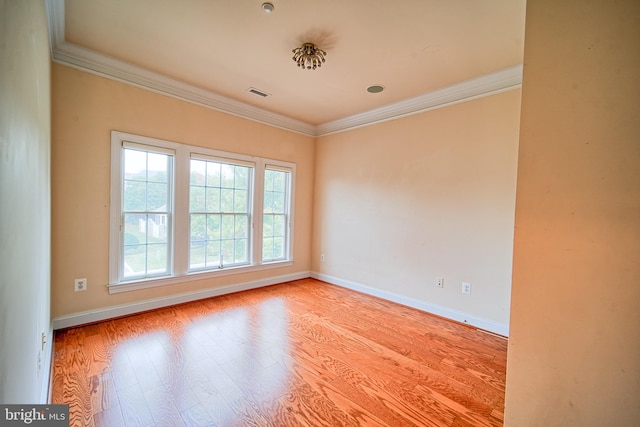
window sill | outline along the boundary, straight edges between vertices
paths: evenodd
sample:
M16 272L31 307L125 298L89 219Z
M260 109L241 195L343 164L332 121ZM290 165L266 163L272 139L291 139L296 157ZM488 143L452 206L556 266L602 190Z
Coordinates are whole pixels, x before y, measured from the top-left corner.
M213 271L195 272L174 276L123 282L108 285L109 294L113 294L138 290L193 281L201 280L239 274L285 267L293 265L293 260L285 260L283 261L276 261L258 265L234 267L225 268Z

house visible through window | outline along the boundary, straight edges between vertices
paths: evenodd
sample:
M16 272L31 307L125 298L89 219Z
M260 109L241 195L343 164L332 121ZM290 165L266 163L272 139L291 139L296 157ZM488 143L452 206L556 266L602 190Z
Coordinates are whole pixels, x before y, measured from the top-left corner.
M142 278L165 275L170 272L169 249L170 245L169 236L171 208L173 152L168 150L158 151L155 147L123 142L123 160L124 164L122 221L123 225L122 276L127 279Z
M111 151L112 162L110 254L110 292L142 288L217 275L290 265L292 261L292 236L293 186L295 179L295 164L275 160L224 152L113 131Z

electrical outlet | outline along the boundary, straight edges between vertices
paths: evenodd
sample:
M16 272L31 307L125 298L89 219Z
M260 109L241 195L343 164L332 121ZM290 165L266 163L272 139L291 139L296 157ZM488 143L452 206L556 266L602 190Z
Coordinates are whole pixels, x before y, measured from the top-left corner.
M444 284L444 278L442 277L437 277L436 280L436 287L441 288L443 288Z
M462 282L462 293L465 294L471 294L471 283L469 282Z
M324 262L325 260L325 255L323 254L321 254L320 259L321 262Z
M75 292L84 291L86 291L87 287L87 279L85 278L81 278L79 279L75 279L74 284L74 288Z

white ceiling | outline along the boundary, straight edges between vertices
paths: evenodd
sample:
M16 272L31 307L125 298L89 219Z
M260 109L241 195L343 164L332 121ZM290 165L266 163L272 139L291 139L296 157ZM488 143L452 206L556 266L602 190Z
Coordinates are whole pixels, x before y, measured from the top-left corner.
M392 2L377 0L271 0L276 9L268 15L261 8L262 0L47 0L54 61L149 88L214 108L311 135L317 135L403 115L435 106L512 88L520 84L524 37L525 0L400 0ZM313 42L327 52L326 63L318 70L301 70L292 60L291 50L304 42ZM382 85L386 90L373 95L365 90L369 85ZM250 86L272 95L262 98L247 92Z

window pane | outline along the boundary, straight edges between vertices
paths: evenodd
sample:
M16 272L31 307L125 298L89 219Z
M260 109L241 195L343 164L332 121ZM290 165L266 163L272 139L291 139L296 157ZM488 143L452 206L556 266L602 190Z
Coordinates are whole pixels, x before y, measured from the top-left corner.
M147 206L146 210L149 211L167 212L168 206L168 192L169 186L165 183L161 183L149 182L147 185Z
M210 162L206 162L206 169L207 175L206 182L206 186L211 187L220 187L221 172L219 163Z
M222 215L221 232L221 239L232 239L234 236L235 227L234 220L234 215Z
M220 212L220 189L216 188L206 187L206 212Z
M284 236L285 232L285 216L283 215L276 215L278 216L273 216L273 235L276 236Z
M221 215L207 215L207 240L220 240L221 236Z
M265 191L264 196L264 211L265 213L269 213L273 212L273 192L271 191Z
M264 190L267 191L273 191L274 179L274 177L277 172L272 170L266 170L265 173L265 183Z
M263 237L267 238L273 235L273 216L271 215L264 215L263 218Z
M247 261L247 243L246 239L240 239L235 241L235 255L234 262L237 263L242 263Z
M206 244L201 241L192 241L190 245L189 264L191 269L195 269L204 267L205 265Z
M167 215L153 214L146 214L147 236L147 243L167 243L167 230L166 226L167 220Z
M165 273L168 271L167 259L167 244L151 244L147 246L147 259L148 257L147 265L147 274L153 275Z
M233 189L222 189L221 192L221 207L220 211L223 212L233 212L233 200L234 198L233 193L234 193Z
M234 262L234 240L224 240L221 242L222 250L222 261L223 265L228 265Z
M190 184L192 185L205 186L206 161L194 160L192 159L190 163Z
M192 242L197 241L206 241L206 215L202 214L191 214L190 235L190 239Z
M274 237L273 242L273 252L272 257L275 258L280 258L284 257L284 238L282 237Z
M249 167L244 167L236 166L235 171L236 174L235 179L235 189L249 189Z
M244 213L248 212L247 201L248 192L245 190L234 190L234 212L239 213Z
M123 276L127 278L138 276L144 276L146 273L146 244L140 244L132 246L124 245L124 257Z
M168 160L169 160L167 155L155 153L148 153L148 181L157 182L168 183Z
M124 214L124 244L129 245L146 244L147 240L146 231L147 233L146 220L146 214Z
M273 259L273 238L265 238L263 241L263 259Z
M220 240L216 241L211 241L207 244L206 249L206 267L212 267L216 268L220 266Z
M146 181L147 177L147 153L143 151L124 149L124 175L125 179L133 179Z
M282 171L270 171L273 177L273 191L277 191L282 192L286 191L287 183L290 172Z
M248 217L246 216L237 215L235 218L235 237L238 238L244 238L248 237L247 231L248 229Z
M205 212L205 187L200 187L192 186L190 189L190 212Z
M272 208L274 213L284 213L285 211L285 193L281 192L274 192L273 195L273 203Z
M147 186L146 182L140 181L133 181L125 180L124 185L124 193L123 197L124 201L124 211L145 211L147 202L146 197L147 193L146 186Z
M226 164L221 164L221 187L226 188L234 188L234 172L235 166Z

